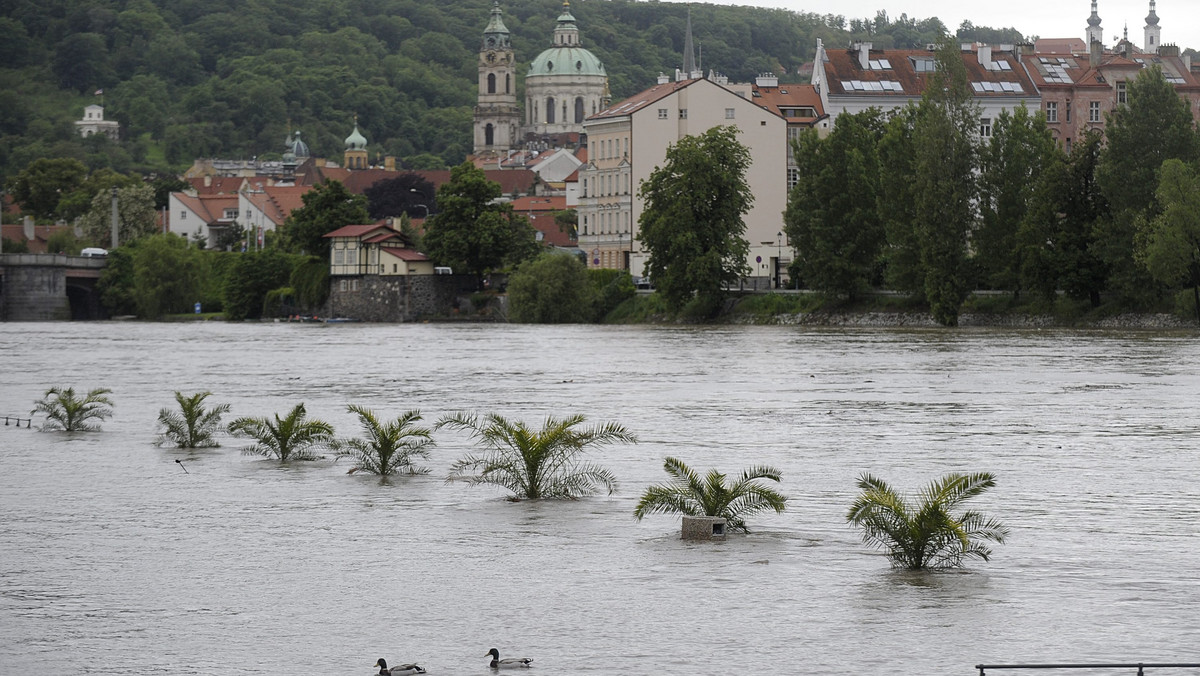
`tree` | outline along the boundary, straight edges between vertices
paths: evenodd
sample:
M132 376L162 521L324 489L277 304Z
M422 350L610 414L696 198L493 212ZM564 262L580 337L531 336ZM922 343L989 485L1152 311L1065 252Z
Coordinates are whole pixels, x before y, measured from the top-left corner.
M302 195L303 206L293 211L285 223L284 236L290 250L298 253L302 252L328 259L330 250L330 241L324 235L347 225L365 224L371 222L367 207L367 197L350 193L341 182L332 180L318 185Z
M931 74L918 111L913 137L915 152L914 161L915 227L924 277L924 294L935 320L946 326L957 325L959 310L971 289L968 273L968 236L975 222L975 166L979 113L957 43L946 38L938 48L935 72Z
M60 41L56 47L53 62L53 71L61 87L75 90L82 94L97 86L104 86L114 78L115 74L110 66L107 42L102 34L88 32L71 34Z
M371 218L376 220L406 214L411 218L426 218L429 214L436 213L435 186L419 174L411 173L403 173L396 177L378 181L365 189L364 194L368 201L368 208Z
M277 458L281 462L292 460L313 460L318 458L315 451L334 442L334 431L332 426L320 420L307 418L304 403L299 403L284 418L274 415L274 420L265 417L259 418L242 417L233 421L228 429L233 436L252 438L257 442L243 449L243 454Z
M105 267L101 271L97 286L102 305L109 316L125 316L137 314L136 288L134 262L137 244L136 240L132 245L122 246L108 251Z
M717 126L698 136L687 136L669 148L664 161L638 189L645 206L639 222L639 239L649 255L645 270L669 305L678 310L695 298L703 312L710 315L719 310L724 288L748 273L749 244L745 238L744 216L754 199L745 175L751 162L749 149L737 140L737 128L729 126Z
M445 427L468 431L483 450L482 454L468 454L454 463L448 480L467 480L471 485L488 484L503 487L512 493L511 499L572 499L593 494L603 487L611 495L615 489L615 477L606 469L581 461L580 457L587 449L617 443L636 443L636 437L619 424L607 423L582 429L575 429L586 421L582 414L561 418L547 417L540 430L533 430L523 422L514 422L494 413L481 418L460 413L446 416L439 420L434 429Z
M1043 174L1061 155L1042 115L1031 115L1023 104L1012 113L1003 110L994 122L992 138L984 144L980 159L980 224L971 240L974 254L985 283L993 287L1012 291L1017 297L1021 290L1022 249L1018 242L1018 235Z
M1188 103L1165 78L1160 66L1154 65L1139 72L1137 77L1128 83L1127 104L1116 107L1107 117L1104 146L1097 169L1097 180L1111 208L1111 217L1101 220L1097 228L1097 251L1109 270L1109 288L1127 302L1143 304L1157 296L1157 287L1145 266L1138 264L1134 257L1136 232L1148 225L1162 210L1155 197L1159 172L1166 159L1177 159L1190 163L1200 160L1200 142Z
M198 299L201 288L201 263L198 250L190 247L185 239L173 233L164 233L145 238L133 251L133 274L134 282L132 292L138 316L145 319L156 319L166 314L175 314L189 311Z
M566 253L548 252L519 266L508 279L509 317L518 323L579 323L589 321L592 317L591 288L588 283L586 267L574 256Z
M205 409L204 400L211 396L211 392L200 392L187 397L177 390L174 395L180 411L164 408L159 411L158 422L162 429L156 441L159 446L169 442L178 448L185 449L219 447L214 435L221 427L221 417L230 410L230 404L221 404Z
M154 191L148 184L137 184L117 190L118 244L125 244L157 232L157 215L154 209ZM112 191L108 190L96 193L92 199L89 210L80 217L77 225L82 231L85 238L96 244L107 245L111 240L112 208Z
M238 321L249 318L262 317L264 301L268 292L287 285L293 269L293 258L277 249L269 248L264 250L237 254L225 277L223 296L224 311L227 319Z
M702 478L691 468L677 458L667 457L663 467L672 479L671 483L651 486L645 492L635 508L634 515L640 521L644 516L654 513L675 513L696 516L701 515L726 519L728 528L736 532L749 532L743 517L770 509L782 514L786 506L787 498L775 490L758 482L764 479L779 482L782 474L777 470L767 466L756 466L744 470L737 481L727 486L726 475L713 468Z
M8 187L14 201L22 206L23 210L39 218L49 219L55 216L60 200L78 188L87 177L87 168L81 161L71 158L43 158L34 161L17 175Z
M992 551L983 543L989 541L1003 543L1009 530L998 522L972 510L954 513L964 502L979 495L995 485L994 475L985 472L972 474L952 473L930 483L919 495L919 503L911 503L883 481L868 474L863 474L856 483L862 491L847 514L848 522L861 528L864 543L886 550L893 566L914 570L960 566L965 559L977 558L987 561Z
M1140 241L1138 257L1155 279L1170 286L1191 285L1197 320L1200 324L1200 178L1194 168L1175 158L1163 163L1156 197L1163 211L1152 221Z
M418 410L408 411L394 420L385 424L380 421L372 410L360 406L350 405L348 411L358 416L365 437L347 439L337 442L338 456L352 457L355 463L349 473L360 471L382 476L387 476L404 471L410 474L426 474L430 470L413 465L414 458L427 458L429 450L434 443L429 429L415 425L423 418Z
M440 186L437 192L438 212L425 223L426 232L423 242L427 254L437 262L475 275L481 284L486 273L500 268L506 263L515 265L538 250L533 229L524 217L514 213L510 204L494 202L502 195L500 185L487 179L483 171L467 161L451 170L451 179Z
M868 287L884 243L884 226L878 210L880 171L877 148L884 131L883 117L878 110L872 109L861 113L840 115L832 133L822 140L815 130L809 130L793 142L793 152L798 168L799 181L790 193L784 217L784 229L797 253L797 273L808 287L832 295L843 294L851 298Z
M881 176L877 208L884 225L886 244L882 256L885 280L891 288L905 292L919 298L924 298L924 282L925 274L921 259L921 246L917 231L916 190L912 176L916 173L915 156L915 130L919 114L917 106L910 104L896 113L888 123L879 145Z
M77 396L73 387L61 388L56 386L47 390L41 400L35 402L35 407L30 413L42 413L46 415L46 420L41 429L45 431L60 430L69 432L82 431L100 431L100 425L90 421L102 421L111 417L113 404L107 395L111 393L111 389L103 388L92 389L83 397Z

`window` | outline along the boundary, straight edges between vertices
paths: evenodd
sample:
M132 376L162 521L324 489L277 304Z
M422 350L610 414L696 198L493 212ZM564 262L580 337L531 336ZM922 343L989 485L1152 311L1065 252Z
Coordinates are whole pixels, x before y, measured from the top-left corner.
M348 280L342 279L339 286L340 290L344 292L348 290L349 285Z
M1067 153L1070 154L1072 149L1072 139L1070 138L1066 138L1065 141L1065 148Z
M1127 104L1127 99L1126 82L1119 82L1116 84L1117 104L1122 105Z
M668 119L668 109L664 108L658 108L658 119Z
M359 284L359 280L358 279L355 279L351 280L351 290L354 291L358 291Z
M1066 123L1070 123L1072 116L1072 107L1069 100L1064 106L1065 118Z
M1100 108L1100 102L1096 101L1089 102L1089 123L1099 123L1101 119Z
M357 249L348 249L345 253L345 265L357 265Z
M787 185L789 190L796 186L799 180L799 170L796 168L788 168L787 173Z
M344 251L341 249L335 249L333 259L334 265L344 265Z
M725 108L725 119L735 119L735 108Z
M936 61L931 58L914 58L912 59L914 70L917 72L932 72L936 70Z
M679 112L679 118L682 119L687 119L687 109L680 109Z
M496 94L496 77L494 73L489 73L487 77L487 94Z
M1047 101L1045 110L1047 122L1054 123L1058 123L1058 103L1053 101Z
M992 122L991 118L981 118L980 123L980 137L985 139L992 137Z
M187 215L187 211L181 211L179 216L180 220L185 220Z

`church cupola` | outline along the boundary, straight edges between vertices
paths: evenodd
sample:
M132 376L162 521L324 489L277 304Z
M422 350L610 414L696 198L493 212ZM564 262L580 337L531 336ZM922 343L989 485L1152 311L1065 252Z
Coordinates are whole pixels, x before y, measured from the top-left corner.
M345 140L345 151L344 160L345 168L350 169L364 169L368 168L367 140L360 132L357 125L357 116L355 116L354 128L352 132Z
M557 20L557 25L554 32L554 45L560 47L567 47L579 45L579 31L574 16L570 13L569 0L564 0L562 12Z
M517 141L517 131L520 119L518 100L516 96L516 64L509 31L503 21L499 1L494 0L489 21L484 31L478 61L478 90L474 118L474 151L477 156L504 153L513 148Z
M1149 53L1157 53L1161 44L1161 29L1159 25L1159 18L1156 13L1156 4L1155 0L1150 0L1149 5L1149 13L1146 19L1146 25L1144 29L1144 50Z
M499 5L499 0L494 0L489 22L484 31L482 49L511 49L511 36L502 19L502 11Z
M1098 13L1097 0L1092 0L1091 15L1087 21L1088 25L1086 33L1090 50L1090 43L1096 42L1103 43L1103 34L1101 26L1101 19Z

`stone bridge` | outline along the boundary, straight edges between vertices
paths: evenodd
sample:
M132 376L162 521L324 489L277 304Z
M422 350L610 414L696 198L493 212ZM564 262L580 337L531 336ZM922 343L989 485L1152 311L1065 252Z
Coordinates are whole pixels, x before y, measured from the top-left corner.
M102 270L108 261L102 257L86 257L57 254L0 254L0 321L40 321L102 319L104 315L96 286Z

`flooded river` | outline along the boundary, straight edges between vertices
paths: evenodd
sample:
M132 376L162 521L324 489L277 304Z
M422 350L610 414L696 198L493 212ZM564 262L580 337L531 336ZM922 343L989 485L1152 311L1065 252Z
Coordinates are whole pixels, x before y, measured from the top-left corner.
M419 662L432 674L487 674L485 651L533 659L540 674L973 674L977 662L1200 662L1200 340L1193 334L970 330L828 330L780 327L520 327L515 326L59 323L0 325L0 415L26 414L48 386L110 387L117 407L101 433L76 435L0 427L0 674L370 674L377 658ZM512 503L498 489L443 483L450 463L470 448L464 434L438 431L427 475L381 482L330 460L285 465L238 453L245 441L225 438L221 449L187 452L154 447L155 418L176 391L210 390L238 416L284 412L299 401L346 436L357 431L346 404L362 404L390 416L419 407L429 423L454 411L494 412L539 424L545 416L582 412L592 421L619 421L640 437L639 445L606 448L592 458L619 477L619 493L572 502ZM975 504L1013 530L991 561L944 573L897 573L844 522L859 473L870 472L908 490L950 471L997 473L998 485ZM702 544L681 542L677 516L631 517L642 489L666 479L661 460L670 454L701 470L768 464L782 469L788 511L751 518L752 535Z

